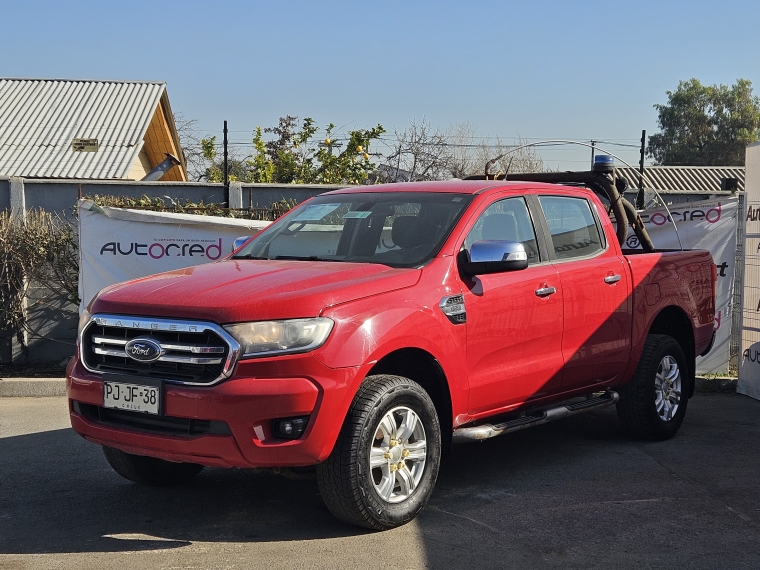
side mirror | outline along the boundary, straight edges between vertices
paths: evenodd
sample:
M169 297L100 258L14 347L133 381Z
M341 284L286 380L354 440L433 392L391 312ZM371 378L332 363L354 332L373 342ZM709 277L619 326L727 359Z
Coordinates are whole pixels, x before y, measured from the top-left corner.
M235 239L232 246L232 252L233 252L240 248L243 244L249 240L252 236L242 236Z
M524 245L519 242L510 241L482 240L472 244L469 252L465 252L464 260L461 264L463 273L470 276L524 269L528 267L528 257Z

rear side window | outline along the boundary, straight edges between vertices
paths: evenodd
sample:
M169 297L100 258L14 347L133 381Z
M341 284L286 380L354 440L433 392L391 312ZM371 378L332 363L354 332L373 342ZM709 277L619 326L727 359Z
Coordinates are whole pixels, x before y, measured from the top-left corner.
M593 255L603 250L599 231L587 200L580 198L557 196L538 196L549 227L554 250L558 259L568 259Z

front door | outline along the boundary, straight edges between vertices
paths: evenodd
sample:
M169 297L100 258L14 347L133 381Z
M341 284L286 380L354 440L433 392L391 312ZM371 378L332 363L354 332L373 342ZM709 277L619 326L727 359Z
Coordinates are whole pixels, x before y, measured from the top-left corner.
M477 240L507 240L523 242L528 253L529 265L528 269L483 275L462 280L467 317L467 362L469 371L470 413L475 414L515 404L557 390L560 384L563 361L561 348L563 320L562 288L556 269L539 250L532 221L523 197L515 197L496 201L481 214L470 230L463 246L467 249Z

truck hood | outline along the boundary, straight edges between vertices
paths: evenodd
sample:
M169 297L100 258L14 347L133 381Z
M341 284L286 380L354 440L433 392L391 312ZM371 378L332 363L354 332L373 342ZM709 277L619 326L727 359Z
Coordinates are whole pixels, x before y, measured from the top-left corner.
M227 260L168 272L114 285L103 290L90 307L91 313L103 313L196 319L224 323L318 316L324 308L389 291L412 286L419 280L421 270L412 268L396 269L377 264L283 260Z

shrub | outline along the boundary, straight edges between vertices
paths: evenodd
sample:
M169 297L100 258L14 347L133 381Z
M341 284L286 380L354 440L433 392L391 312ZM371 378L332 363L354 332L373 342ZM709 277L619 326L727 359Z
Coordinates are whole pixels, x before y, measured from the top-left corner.
M24 344L24 331L35 334L28 329L26 317L28 311L42 305L58 308L64 306L66 312L75 313L79 302L78 291L78 244L76 231L72 224L53 214L39 210L28 211L24 220L15 219L7 212L0 212L0 326L15 332L20 344ZM29 293L31 288L43 288L46 293L31 300Z
M265 208L240 209L240 210L227 208L218 203L192 202L188 200L175 200L168 196L158 197L151 197L144 195L138 198L119 196L103 196L95 195L85 197L100 206L155 211L247 219L273 221L297 205L298 201L294 199L284 199L274 203Z

